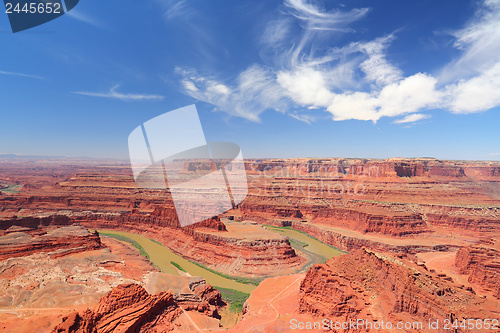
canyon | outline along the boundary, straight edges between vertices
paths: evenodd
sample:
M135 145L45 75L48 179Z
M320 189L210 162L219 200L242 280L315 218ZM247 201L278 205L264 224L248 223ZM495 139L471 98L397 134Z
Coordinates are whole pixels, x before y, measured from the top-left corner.
M499 308L500 162L443 161L430 158L373 160L369 159L297 159L247 160L248 193L243 202L225 213L186 227L180 227L170 192L163 190L137 188L127 163L103 160L33 161L0 161L1 183L6 188L16 186L16 191L0 190L0 270L5 286L0 303L8 309L23 307L15 293L28 291L29 282L15 289L5 287L11 282L29 273L21 264L38 260L48 267L56 267L71 258L124 247L120 242L99 236L95 229L105 229L137 233L162 244L176 254L225 275L262 281L246 302L239 322L229 330L236 332L287 329L291 319L313 322L319 318L406 321L421 321L470 318L498 318ZM217 329L218 313L225 307L197 296L198 302L188 305L177 297L174 288L147 288L147 276L160 273L157 268L144 264L134 266L133 273L109 262L103 268L96 260L95 271L116 270L105 278L89 277L84 284L98 283L78 309L64 304L64 315L58 315L60 332L95 330L106 331L108 319L119 324L120 318L145 332L155 331L150 322L164 323L163 329L176 330L193 324L180 313L185 309L212 329ZM311 261L307 245L279 234L266 226L295 229L346 253L319 265ZM100 312L98 300L116 302L129 291L138 299L137 317L130 317L136 304L127 303L125 312ZM185 173L193 175L210 170L212 166L199 162L184 162ZM174 282L177 288L189 289L189 283ZM214 288L210 293L220 300ZM160 303L163 310L153 311ZM180 326L167 326L176 321ZM68 270L67 281L73 274Z

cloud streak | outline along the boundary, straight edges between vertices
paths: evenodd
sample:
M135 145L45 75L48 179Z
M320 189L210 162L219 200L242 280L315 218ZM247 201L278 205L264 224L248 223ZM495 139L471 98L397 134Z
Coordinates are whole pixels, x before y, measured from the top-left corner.
M118 92L119 85L116 85L111 88L109 92L103 92L105 93L97 92L72 92L75 94L87 96L96 97L115 99L126 101L131 101L154 100L161 100L165 97L161 95L147 94L140 94L126 93L126 94Z
M336 10L328 12L323 10L316 6L303 0L285 0L284 5L290 9L289 13L300 21L304 29L309 30L338 31L345 31L343 32L353 31L347 25L365 16L369 9L367 8L354 9L350 11L344 11Z
M226 82L204 76L193 70L178 69L185 92L196 99L212 104L217 108L230 114L254 121L259 121L259 115L266 110L272 109L288 114L292 117L308 123L313 122L315 118L311 113L321 110L328 112L333 120L338 121L354 119L375 122L384 117L404 117L393 122L399 124L416 122L431 117L421 111L441 109L456 113L468 113L481 112L500 105L500 0L485 0L471 20L461 29L450 33L455 39L454 45L461 53L459 57L452 60L436 75L421 72L408 75L387 59L387 50L397 33L366 41L353 42L339 47L317 48L318 41L324 41L336 34L354 32L348 25L365 17L370 10L362 8L345 11L337 10L327 11L305 0L284 0L285 10L280 17L271 20L266 27L262 36L262 53L274 55L270 65L254 64L239 74L233 82ZM294 24L300 26L300 33L291 33Z
M15 72L4 71L0 71L0 74L3 75L16 76L28 78L42 80L46 79L45 78L40 76L33 75L21 73Z
M399 124L414 123L419 121L422 120L430 118L431 116L427 114L422 114L414 113L416 114L412 114L408 115L401 119L396 120L392 123Z
M100 21L82 12L79 8L75 9L74 9L68 12L67 13L68 16L76 20L81 22L92 26L97 28L104 29L105 25Z

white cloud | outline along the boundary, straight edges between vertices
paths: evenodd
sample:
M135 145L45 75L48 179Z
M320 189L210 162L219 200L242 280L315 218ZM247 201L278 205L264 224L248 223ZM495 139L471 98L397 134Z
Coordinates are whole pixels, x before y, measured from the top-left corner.
M458 83L447 86L447 92L449 96L449 107L452 112L459 113L471 113L484 111L500 105L500 61L491 68L476 76L467 80L460 80Z
M444 89L447 97L442 106L455 113L472 113L485 111L500 105L500 0L486 0L466 27L452 34L456 37L455 46L463 52L461 56L444 68L440 76L440 81L447 83Z
M296 103L302 106L324 107L332 114L334 120L347 120L351 119L376 121L383 117L393 117L408 113L412 113L424 108L429 108L438 104L441 94L434 89L436 81L431 75L419 73L395 83L385 86L381 91L344 93L338 94L331 91L328 87L323 73L308 68L293 72L282 72L278 74L278 83L285 89L288 96Z
M273 73L259 66L254 65L241 73L236 79L232 88L220 82L198 75L195 71L185 70L178 68L177 72L183 76L182 82L187 94L199 100L212 104L217 108L230 114L244 118L253 121L259 121L259 116L265 109L272 109L283 112L286 108L287 101L280 86L276 82Z
M254 65L241 72L235 81L229 83L207 78L190 71L179 70L186 93L199 100L207 102L230 114L259 122L259 115L267 109L274 109L311 124L318 109L329 112L335 121L354 119L377 122L380 118L407 116L394 123L408 123L431 117L420 112L432 109L442 109L457 113L481 112L500 105L500 0L485 0L473 18L464 28L452 33L456 40L454 45L461 51L462 55L445 66L440 74L434 76L424 72L407 75L399 68L388 60L388 51L390 44L396 37L392 34L369 41L360 41L341 46L326 48L316 47L335 34L353 32L349 24L364 17L369 9L363 8L347 11L335 10L327 11L306 0L284 0L286 11L268 23L261 38L264 49L261 53L274 55L270 66ZM302 28L301 34L291 33L293 22L299 23Z
M486 0L480 6L472 19L464 28L451 33L455 38L454 46L463 52L461 56L444 67L440 76L440 81L444 83L448 83L458 79L465 78L482 73L489 68L500 61L500 0Z
M391 84L401 79L403 73L401 70L392 65L386 60L384 52L393 37L392 35L386 37L377 39L375 41L359 44L359 49L369 57L359 65L360 67L365 74L367 80L375 82L379 85Z
M284 4L291 9L291 14L302 22L305 29L314 30L346 31L350 30L346 25L360 19L368 12L367 8L354 9L349 11L341 11L339 10L327 12L312 4L307 2L306 0L285 0Z
M333 116L333 120L337 121L353 119L358 120L368 120L375 121L379 119L379 117L376 110L379 104L377 99L368 93L362 92L356 92L351 94L340 94L336 95L331 105L327 109Z
M415 113L416 114L412 114L408 115L401 119L396 120L392 123L398 124L401 124L418 122L418 121L430 118L431 116L427 114L423 114Z
M126 94L115 91L119 88L119 85L116 85L111 88L109 92L102 93L98 92L73 92L76 94L95 97L99 97L117 99L125 101L153 100L160 100L165 97L160 95L144 94L136 94L128 93Z
M285 90L285 94L298 104L304 106L328 107L332 103L334 95L327 87L327 81L323 72L305 66L292 71L282 71L277 74L277 83Z
M290 34L290 26L293 20L286 18L288 19L271 20L266 26L265 30L261 39L264 44L268 47L275 48L282 47L282 43L286 41L287 34Z
M15 72L4 71L0 71L0 74L5 75L16 76L28 78L35 79L44 80L44 78L40 76L33 75L21 73Z
M417 73L398 82L385 86L379 94L380 108L379 112L381 116L395 117L402 114L414 112L419 110L438 106L441 98L442 94L435 89L436 79L427 74L421 73Z

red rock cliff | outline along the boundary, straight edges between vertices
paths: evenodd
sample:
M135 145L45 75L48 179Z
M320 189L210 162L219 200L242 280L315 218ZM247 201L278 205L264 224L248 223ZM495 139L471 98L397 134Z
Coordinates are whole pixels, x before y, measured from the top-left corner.
M477 296L455 284L445 277L433 276L424 269L404 259L361 249L346 255L332 258L325 264L313 266L307 273L301 285L300 312L311 314L317 317L341 321L356 320L361 319L372 322L421 322L423 326L418 329L410 329L411 332L447 332L441 326L439 330L428 329L427 321L439 319L442 324L445 319L487 318L498 318L497 314L486 306ZM348 332L373 331L364 329L342 330Z
M142 332L147 333L172 331L176 327L174 321L182 312L194 310L209 316L219 318L216 310L209 311L211 306L221 306L220 294L202 279L194 279L190 286L193 295L174 295L168 292L161 292L151 295L142 287L136 284L125 284L117 286L107 294L101 298L97 307L93 310L87 310L82 313L76 312L64 317L61 322L51 331L55 333L83 333Z
M469 247L461 247L457 252L455 260L455 266L460 269L460 273L469 275L468 281L472 283L478 284L496 297L500 299L500 251L494 248L494 241L486 243L468 246Z

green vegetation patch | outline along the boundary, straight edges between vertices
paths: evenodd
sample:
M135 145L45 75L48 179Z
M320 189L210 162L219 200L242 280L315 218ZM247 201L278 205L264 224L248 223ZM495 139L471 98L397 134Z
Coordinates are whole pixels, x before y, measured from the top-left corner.
M334 250L337 252L335 255L345 254L346 252L328 244L320 240L314 236L309 234L306 232L292 228L291 226L280 227L271 225L268 225L264 224L264 226L272 231L277 231L281 233L284 233L288 238L289 236L289 240L300 241L289 234L285 234L287 230L291 230L292 232L296 232L304 235L317 242L322 245ZM310 245L312 244L307 244Z
M254 286L258 286L260 282L261 282L265 279L263 278L250 278L240 277L228 275L212 269L200 263L194 261L188 260L192 263L210 272L218 275L227 279L230 279L240 283L254 285ZM232 289L227 289L230 290Z
M244 304L248 298L249 298L250 294L235 290L217 287L216 289L219 291L224 301L229 305L229 309L234 312L241 314L243 307Z
M6 187L0 187L0 192L10 193L14 194L15 193L21 193L20 189L24 186L22 185L12 185L6 184L8 185L1 185L0 183L0 186L8 186Z
M150 259L149 255L139 243L125 236L115 234L99 232L100 235L112 238L129 243L133 246L139 250L140 255L144 256L148 259Z
M187 272L186 270L182 268L179 264L173 261L170 261L171 264L178 269L183 272Z
M309 245L310 244L301 241L290 238L289 239L290 243L303 248Z
M164 245L160 242L154 239L150 238L149 238L151 241L159 245L163 246Z

